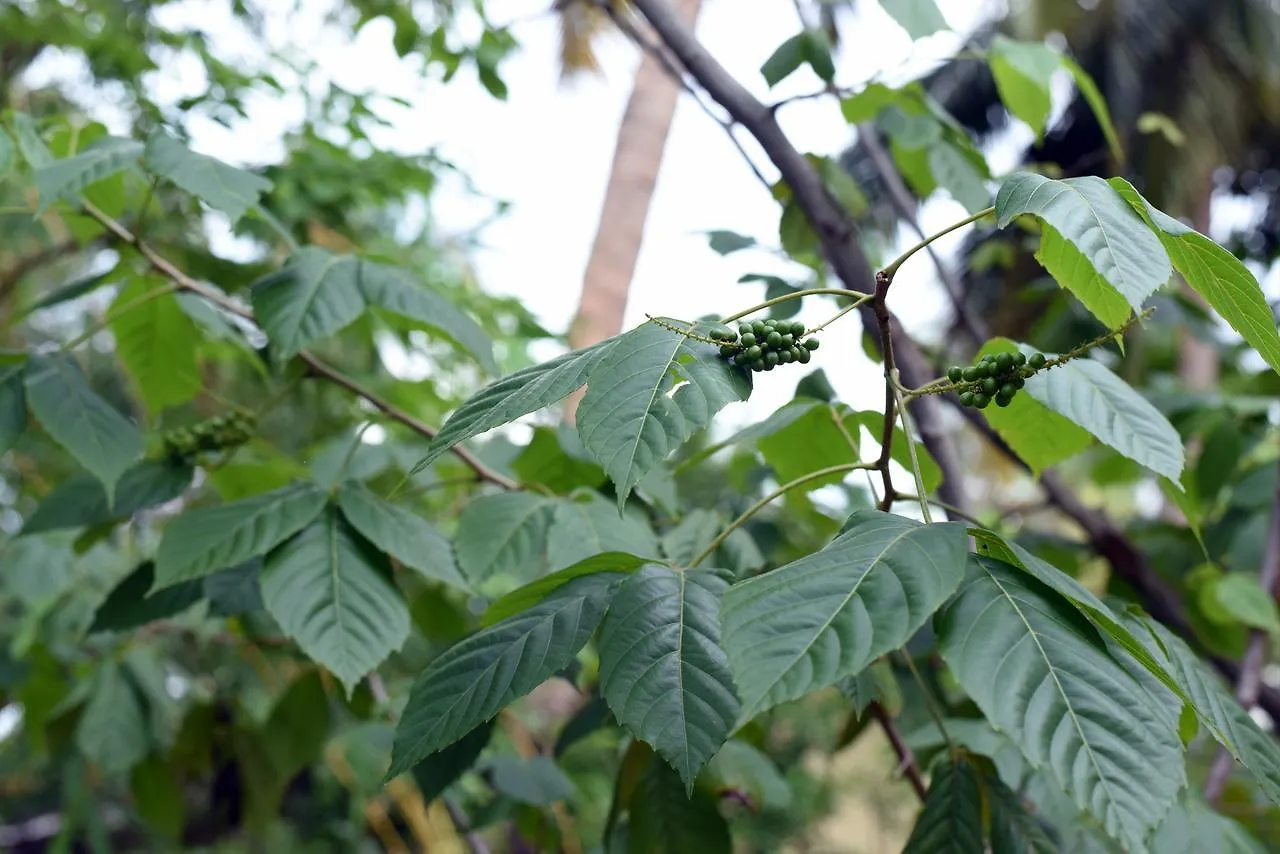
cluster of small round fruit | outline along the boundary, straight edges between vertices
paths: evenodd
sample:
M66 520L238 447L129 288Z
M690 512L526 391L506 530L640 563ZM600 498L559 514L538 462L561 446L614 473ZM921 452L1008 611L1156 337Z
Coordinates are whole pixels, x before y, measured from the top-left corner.
M186 427L177 428L166 432L162 437L167 452L176 457L188 458L202 452L211 452L238 446L248 441L254 435L256 419L253 414L236 411L211 418Z
M808 363L811 358L811 352L819 348L819 341L812 337L805 338L805 326L802 322L770 318L765 320L747 321L740 323L736 332L728 326L720 325L712 329L709 336L720 344L720 354L740 366L755 371L768 371L779 365L793 362Z
M1040 352L1028 357L1020 352L1012 353L986 354L976 363L968 367L952 366L947 373L947 378L957 387L961 404L982 409L994 401L1000 407L1008 407L1018 390L1023 388L1026 379L1045 366L1048 359Z

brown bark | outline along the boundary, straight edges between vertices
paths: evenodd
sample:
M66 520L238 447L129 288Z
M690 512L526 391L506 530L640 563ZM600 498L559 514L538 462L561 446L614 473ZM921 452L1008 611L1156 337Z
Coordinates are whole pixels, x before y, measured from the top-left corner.
M569 343L574 349L589 346L621 332L631 283L642 243L644 229L680 91L679 85L653 55L645 51L642 56L620 126L599 223L585 271L578 311L569 332ZM693 27L701 7L701 0L675 0L676 11L687 26ZM566 404L567 415L572 419L580 394L572 395Z

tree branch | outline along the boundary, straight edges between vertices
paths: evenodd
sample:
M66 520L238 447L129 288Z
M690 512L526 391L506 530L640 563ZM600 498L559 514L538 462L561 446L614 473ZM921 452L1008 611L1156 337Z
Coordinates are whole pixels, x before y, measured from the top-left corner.
M1252 709L1259 701L1263 686L1261 676L1266 659L1270 634L1266 630L1254 628L1249 631L1247 644L1236 683L1236 698L1246 710ZM1274 600L1280 593L1280 479L1278 479L1259 579L1259 583L1265 596ZM1220 749L1211 767L1205 787L1205 799L1212 804L1217 804L1236 761L1226 749Z
M927 795L927 788L917 762L911 749L906 743L894 720L878 702L871 702L868 708L883 730L900 761L900 767L907 777L918 797L923 801Z
M122 224L87 201L82 204L86 212L104 226L116 239L133 247L145 258L150 265L184 290L197 294L233 314L250 321L256 320L252 310L192 278L158 253ZM297 354L312 374L344 389L369 403L388 417L429 439L433 439L439 431L395 406L327 364L304 349ZM479 478L507 489L517 489L519 484L490 468L463 447L455 446L450 450L473 470Z

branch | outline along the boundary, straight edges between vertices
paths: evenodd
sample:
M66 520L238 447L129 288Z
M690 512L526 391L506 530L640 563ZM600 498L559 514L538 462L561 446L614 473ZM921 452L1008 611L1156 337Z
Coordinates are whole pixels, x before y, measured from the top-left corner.
M840 205L831 197L816 170L788 139L777 122L772 108L757 100L707 52L664 0L634 0L633 6L641 12L669 50L707 94L754 137L785 180L820 241L826 259L845 288L867 294L874 294L875 281L871 266L861 248L855 228ZM951 441L938 417L938 408L930 402L921 400L912 403L920 435L944 474L940 494L945 502L962 508L965 504L959 468ZM931 377L931 368L916 344L903 336L897 320L890 315L888 327L898 345L895 356L896 365L904 381L911 386L921 385ZM878 329L870 307L863 307L863 320L868 329Z
M917 762L911 749L906 743L894 720L878 702L871 702L868 708L881 726L900 761L899 767L906 775L918 797L923 801L927 795L927 789Z
M1247 711L1258 704L1262 687L1261 675L1266 659L1269 637L1267 630L1252 628L1249 633L1246 649L1236 683L1236 698ZM1270 600L1280 595L1280 480L1278 480L1259 579L1259 583L1265 596ZM1205 787L1205 799L1215 805L1221 796L1235 761L1225 748L1220 749L1210 770Z
M151 266L175 283L179 288L197 294L233 314L250 321L256 320L252 310L194 279L171 263L119 222L87 201L82 204L86 212L104 226L118 240L135 248ZM305 349L297 355L308 367L312 374L344 389L364 400L389 417L428 439L433 439L439 431L395 406L319 359ZM516 489L519 485L514 481L491 469L463 447L455 446L451 450L482 479L507 489Z

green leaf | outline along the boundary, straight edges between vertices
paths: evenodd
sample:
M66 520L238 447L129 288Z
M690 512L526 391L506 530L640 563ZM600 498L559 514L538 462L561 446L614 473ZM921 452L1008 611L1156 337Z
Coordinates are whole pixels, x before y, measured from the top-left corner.
M724 524L719 514L710 510L696 508L691 510L677 525L662 536L662 550L672 563L678 566L687 566L692 559L699 554L715 540Z
M728 824L720 812L714 795L699 788L690 796L673 770L663 762L651 761L637 782L628 802L629 816L626 854L731 854L733 846Z
M0 179L4 179L8 174L16 159L16 150L12 139L2 126L0 126Z
M113 499L116 482L143 452L143 439L136 426L113 408L93 391L74 358L64 353L33 356L25 376L28 406L51 437L102 482L110 503Z
M113 659L107 658L94 674L89 700L79 721L75 736L76 745L85 757L99 766L102 772L110 777L127 774L131 768L143 759L150 748L146 714L137 691L120 665Z
M1148 647L1171 671L1178 684L1191 699L1193 708L1204 726L1256 780L1264 795L1274 803L1280 805L1280 742L1262 730L1213 671L1195 655L1186 643L1161 624L1145 616L1134 619L1149 631Z
M1049 836L1040 820L1025 807L1021 797L997 777L983 774L983 784L987 794L988 807L990 814L990 854L1058 854L1060 849Z
M719 255L723 256L755 246L757 242L753 237L745 236L732 231L720 230L712 230L707 233L710 248Z
M857 124L875 119L882 110L889 105L901 103L905 98L904 91L873 82L856 93L841 100L842 115L849 124Z
M1072 244L1099 275L1119 292L1135 310L1140 310L1147 297L1170 280L1172 272L1169 256L1156 237L1122 196L1104 180L1091 176L1058 181L1019 171L1006 179L997 194L996 207L999 227L1005 228L1020 214L1032 214Z
M1109 111L1106 100L1093 79L1084 68L1068 56L1060 56L1060 62L1071 74L1078 90L1092 111L1097 122L1105 137L1117 168L1125 163L1125 154L1115 130Z
M700 786L712 782L720 792L730 789L745 793L751 799L756 810L782 811L788 809L792 802L791 790L786 779L769 756L742 740L730 739L710 761L699 780Z
M1093 440L1090 434L1064 417L1050 410L1029 394L1017 394L1008 407L989 407L983 411L983 415L994 430L1031 469L1036 476L1045 469L1076 455L1090 446ZM1006 338L993 338L983 345L977 357L1004 352L1016 353L1019 349L1018 345Z
M1185 461L1184 450L1179 435L1162 413L1131 387L1096 360L1084 358L1073 360L1050 370L1039 372L1027 380L1025 390L1034 399L1078 425L1124 456L1175 482L1179 482Z
M419 472L456 444L557 402L584 385L587 378L619 339L613 338L585 349L572 351L557 358L516 372L489 385L463 403L446 421L424 457L414 466L413 473Z
M1000 97L1011 114L1031 127L1038 141L1042 136L1051 111L1051 87L1053 74L1063 65L1061 55L1044 42L1018 42L997 33L988 50L988 62Z
M1135 209L1146 217L1172 260L1173 265L1191 287L1207 301L1264 359L1275 371L1280 372L1280 335L1271 310L1256 278L1241 261L1214 241L1154 208L1123 179L1113 178L1110 183Z
M320 673L312 669L291 682L272 708L263 729L267 757L280 780L288 781L319 760L330 734L331 716L328 696Z
M805 32L804 51L806 61L817 76L826 83L830 83L835 77L835 68L831 51L831 45L824 30L812 29Z
M803 262L820 252L820 240L804 211L795 200L791 199L784 203L779 222L779 239L782 249L793 258Z
M976 213L990 206L991 196L983 175L963 151L948 141L938 141L928 147L928 164L936 182L970 213Z
M880 5L907 33L912 40L922 39L935 33L950 30L949 25L933 0L880 0Z
M366 308L360 285L360 260L352 256L335 256L320 248L308 246L299 250L281 270L256 282L251 293L256 318L284 360L290 358L313 342L336 333L356 320Z
M180 837L186 821L186 804L182 786L168 763L158 756L151 756L133 768L130 778L130 793L133 803L139 814L150 828L174 840Z
M553 502L541 496L526 492L509 492L493 495L483 495L471 501L462 511L453 543L459 570L474 585L494 576L509 574L525 580L536 577L545 570L547 534L552 515Z
M54 159L53 155L42 137L32 117L24 113L10 113L10 121L18 150L27 164L33 169L38 169L51 163Z
M781 43L761 67L761 73L770 88L796 71L806 61L807 53L807 45L806 34L802 32Z
M326 494L313 484L301 483L232 503L187 511L170 522L165 529L156 556L156 585L160 588L205 575L238 564L265 553L308 525L324 509Z
M916 453L926 491L933 492L942 482L942 470L922 443L916 442ZM900 426L895 426L893 430L893 439L890 458L908 471L912 471L912 463L908 441ZM883 437L883 413L872 410L856 413L857 420L869 433L878 445Z
M530 442L512 464L513 470L523 484L539 484L558 494L566 494L580 487L597 488L605 483L606 476L601 468L587 455L576 432L571 425L561 423L555 428L541 427L535 428Z
M599 648L602 693L619 722L651 746L678 771L690 793L700 768L724 745L740 710L727 657L720 646L719 602L728 585L727 573L715 570L678 571L651 564L626 579L618 590L602 627Z
M203 593L209 602L209 617L238 616L264 610L259 581L262 569L261 558L253 558L244 564L207 575L202 580Z
M155 130L147 140L143 166L153 174L167 179L181 189L225 214L233 227L249 209L257 205L262 194L271 190L273 185L268 179L244 170L233 167L215 158L195 152L162 130Z
M135 164L143 152L143 144L132 140L113 137L105 137L74 156L38 166L34 172L34 182L40 197L39 212L44 212L56 199L74 196L89 186Z
M166 588L148 596L154 581L154 564L149 561L142 564L114 587L94 614L89 632L120 631L136 628L156 620L167 618L182 612L203 598L203 585L195 579Z
M585 576L601 576L600 583L608 585L621 582L626 575L649 563L649 559L618 552L610 552L596 555L564 569L547 575L495 600L484 613L480 624L487 627L532 608L553 592L572 580Z
M136 382L140 395L151 413L188 402L199 393L203 385L197 355L200 337L194 324L171 293L137 302L160 284L153 279L135 276L118 294L112 305L113 312L131 304L136 304L112 320L110 326L116 341L116 354Z
M0 367L0 456L12 448L25 431L28 419L27 406L24 387L26 361Z
M904 854L985 854L986 848L983 828L984 800L977 770L966 760L942 762L933 769L927 796L904 850Z
M1166 820L1157 830L1151 842L1150 850L1164 854L1204 854L1211 851L1215 854L1265 854L1269 850L1254 838L1239 822L1216 812L1196 795L1188 794L1179 806L1171 810Z
M698 430L707 426L716 412L732 401L746 400L752 390L749 375L720 358L716 347L693 340L686 335L651 321L619 337L592 373L576 417L583 445L601 464L615 485L620 509L636 483ZM695 331L705 336L710 330L708 324L695 324Z
M338 493L338 504L348 523L375 546L405 565L427 577L464 590L469 586L457 568L449 541L422 518L403 508L384 501L358 481L347 481Z
M567 800L575 795L576 787L551 758L540 756L527 758L507 755L493 756L486 762L486 769L490 772L493 787L501 794L521 803L537 806L549 806L555 802Z
M743 718L748 719L768 708L855 675L880 655L903 645L956 589L964 575L965 527L957 523L924 525L902 517L874 511L857 511L849 517L843 532L819 552L732 586L725 595L721 614L723 638L744 707Z
M493 728L493 720L480 725L452 744L426 757L412 768L412 774L424 800L429 803L444 793L449 786L475 765L476 761L489 743Z
M856 418L848 413L847 408L836 404L813 404L808 406L805 412L785 426L778 427L758 439L757 447L764 458L774 470L779 482L786 483L824 468L858 461L858 428ZM807 491L843 481L850 474L845 471L808 482L802 488Z
M116 487L114 505L109 505L102 483L88 475L75 475L61 483L43 499L21 530L25 535L46 531L100 525L114 520L128 518L138 511L163 504L180 496L191 484L194 472L190 464L169 459L140 461L123 473Z
M1100 321L1110 329L1119 329L1131 316L1131 309L1124 296L1096 271L1090 262L1077 247L1052 228L1045 228L1041 235L1041 242L1035 257L1058 284L1069 291Z
M624 513L620 515L614 504L596 493L581 493L571 498L563 499L556 502L547 539L548 564L554 570L572 565L592 556L605 552L620 552L655 558L659 555L658 541L641 513Z
M361 260L357 260L359 289L366 303L417 322L447 337L473 356L487 372L496 373L498 369L494 356L492 341L476 322L442 295L425 286L407 271L390 265Z
M294 639L305 654L331 671L351 693L358 681L404 643L409 631L409 610L390 578L390 568L385 559L347 527L332 509L267 558L260 579L264 604L286 635Z
M1234 619L1244 625L1274 634L1280 634L1280 612L1272 596L1260 586L1258 577L1254 574L1243 572L1231 572L1213 580L1210 584L1211 594L1221 608Z
M1096 629L1080 613L1043 584L1013 566L991 558L972 556L964 587L935 620L940 652L964 689L990 721L1013 740L1033 766L1047 769L1082 809L1095 816L1113 838L1140 849L1147 834L1161 821L1185 780L1181 742L1165 717L1152 711L1148 692L1111 657Z
M479 631L437 656L415 681L397 727L392 762L386 778L391 779L437 751L447 747L573 661L603 617L615 583L613 578L602 584L599 576L587 576L566 582L533 607Z

